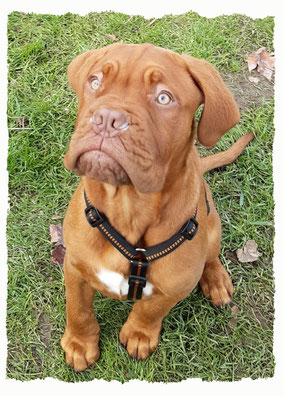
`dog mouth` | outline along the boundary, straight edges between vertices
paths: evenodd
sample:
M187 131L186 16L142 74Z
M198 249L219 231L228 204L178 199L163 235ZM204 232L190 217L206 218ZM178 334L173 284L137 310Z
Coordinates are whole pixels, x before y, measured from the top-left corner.
M64 165L67 169L75 171L78 175L104 183L111 184L115 186L132 185L139 191L143 193L151 192L160 189L164 179L164 172L159 164L155 159L157 155L157 149L154 141L151 146L148 141L141 138L141 128L137 127L133 127L133 123L128 120L120 126L119 132L112 136L112 130L108 130L107 133L102 134L94 133L93 129L85 130L85 125L78 124L75 132L71 139L68 149L64 157ZM121 135L126 132L127 136ZM132 136L130 136L129 131L131 132Z
M113 158L108 154L104 152L99 149L95 149L84 152L78 158L74 169L77 174L81 176L83 175L91 179L116 185L130 184L131 182L129 177L127 173L121 165Z

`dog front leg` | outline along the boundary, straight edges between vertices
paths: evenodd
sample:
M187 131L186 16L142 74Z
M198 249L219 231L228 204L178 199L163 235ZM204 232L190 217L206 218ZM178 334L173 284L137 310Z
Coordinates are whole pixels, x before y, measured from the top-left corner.
M65 257L64 268L64 274L66 290L66 327L65 332L61 340L61 345L65 353L66 362L72 366L75 371L81 371L86 369L88 365L92 364L99 358L100 352L98 345L99 337L99 325L95 318L92 305L95 291L88 283L81 278L79 273Z
M148 299L140 300L135 303L131 312L126 322L122 328L119 337L122 344L133 358L141 359L145 359L154 351L158 344L159 340L159 336L163 319L168 313L173 306L175 306L178 301L169 298L162 295L155 295Z
M232 282L229 275L225 269L220 262L219 258L215 258L214 260L205 263L204 271L200 280L200 285L204 294L208 298L210 298L213 304L223 308L230 302L233 294L233 287Z

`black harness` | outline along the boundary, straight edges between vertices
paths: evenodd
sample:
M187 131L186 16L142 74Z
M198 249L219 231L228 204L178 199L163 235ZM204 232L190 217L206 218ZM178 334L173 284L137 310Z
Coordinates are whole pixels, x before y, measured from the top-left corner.
M98 211L89 201L84 190L84 197L86 204L85 214L88 222L93 228L97 228L120 253L130 260L131 266L131 272L128 281L129 286L128 291L128 299L140 299L142 296L143 289L146 285L146 273L149 264L154 261L165 256L173 251L187 240L192 240L196 234L198 229L198 223L196 219L197 213L197 206L193 216L182 226L180 230L167 240L163 242L153 246L142 248L135 247L126 240L109 222L106 216ZM205 189L205 197L207 208L207 216L210 212L210 208Z

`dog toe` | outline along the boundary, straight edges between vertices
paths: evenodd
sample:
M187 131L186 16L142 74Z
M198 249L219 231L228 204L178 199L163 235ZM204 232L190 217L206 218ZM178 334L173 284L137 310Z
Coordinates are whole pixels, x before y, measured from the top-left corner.
M61 345L65 352L65 359L68 364L77 372L83 371L90 365L94 363L98 359L100 355L100 351L98 347L98 339L83 340L76 337L72 337L71 335L63 336L61 341Z
M210 294L211 300L213 304L222 308L224 308L226 304L228 304L231 300L231 298L226 288L225 287L220 285L219 287L213 288L211 289Z
M126 322L122 329L120 333L120 340L121 344L125 347L129 354L133 359L142 360L146 359L154 350L158 344L159 334L160 329L145 329L141 330L141 327L137 326L137 331L133 326Z
M150 341L148 337L134 332L128 339L128 341L126 345L126 348L129 354L133 359L142 360L146 359L151 353L151 351L149 345Z
M233 286L230 277L218 259L214 261L206 264L204 271L200 280L200 285L204 294L208 298L210 298L213 304L222 308L231 301L233 293Z

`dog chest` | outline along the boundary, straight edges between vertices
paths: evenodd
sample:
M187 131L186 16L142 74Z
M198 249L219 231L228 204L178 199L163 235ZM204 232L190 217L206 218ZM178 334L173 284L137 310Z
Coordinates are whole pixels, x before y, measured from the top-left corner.
M109 291L118 295L119 296L124 296L128 294L128 279L124 278L122 275L117 272L106 269L101 269L96 275L97 277L103 285L107 287L108 291ZM148 296L152 294L153 285L149 282L148 281L143 291L143 295Z

